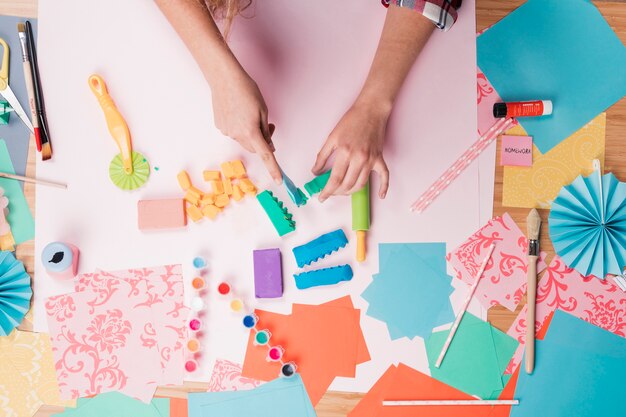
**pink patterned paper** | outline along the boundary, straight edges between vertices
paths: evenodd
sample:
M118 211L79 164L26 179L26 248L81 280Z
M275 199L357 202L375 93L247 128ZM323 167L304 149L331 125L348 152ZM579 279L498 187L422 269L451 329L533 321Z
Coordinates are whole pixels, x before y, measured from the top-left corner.
M73 399L113 391L120 391L148 403L155 390L147 385L158 380L162 374L162 369L154 364L159 364L159 353L156 347L156 337L153 326L154 319L151 309L141 307L142 300L135 292L135 288L139 294L147 292L144 282L133 288L126 281L112 281L107 286L107 290L99 293L86 291L48 298L45 304L54 359L62 399Z
M476 274L487 253L489 246L495 243L495 249L486 267L474 296L487 308L500 304L513 312L521 300L527 288L527 252L528 240L507 212L503 216L492 219L456 249L447 255L447 260L455 271L455 277L470 285L474 282ZM545 259L546 254L541 252L537 267L538 273L546 268Z
M184 287L182 271L182 266L178 264L136 269L123 270L108 272L97 269L97 273L104 279L121 279L135 285L139 282L145 281L147 288L146 304L152 307L155 311L155 317L160 318L154 323L155 331L159 335L158 348L160 353L163 372L162 379L158 381L158 385L179 385L183 383L184 373L184 345L187 338L187 322L190 309L184 306Z
M536 318L535 327L538 332L550 314L557 308L622 337L626 337L626 294L608 280L599 280L592 276L584 277L576 271L566 266L559 257L555 256L538 285L536 303ZM520 363L523 356L527 309L526 305L521 311L507 333L521 342L506 371L507 374L512 374Z
M236 391L241 390L247 390L255 388L261 385L264 382L250 378L242 377L242 366L236 363L222 359L218 359L215 364L209 384L208 392Z

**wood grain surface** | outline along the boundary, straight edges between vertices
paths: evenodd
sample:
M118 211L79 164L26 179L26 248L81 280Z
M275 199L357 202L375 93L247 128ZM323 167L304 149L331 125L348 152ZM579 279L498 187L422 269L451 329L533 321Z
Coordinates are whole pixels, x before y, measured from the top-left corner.
M618 177L626 178L626 118L626 99L622 99L607 111L605 171L613 171ZM492 25L523 3L523 0L477 0L476 12L477 32ZM345 416L358 402L363 395L350 393L328 392L315 409L320 417L334 417ZM626 43L626 0L594 2L604 16L623 42ZM528 214L528 209L503 208L501 204L502 196L502 182L503 170L497 162L496 169L494 203L494 216L508 211L523 231L526 227L525 220ZM0 14L33 17L37 17L37 0L0 0ZM495 326L506 331L523 306L523 301L513 313L502 307L495 307L489 310L489 320ZM187 383L180 387L159 388L156 395L180 397L192 392L206 391L208 384L202 383ZM34 262L34 244L31 240L17 247L17 257L24 262L29 273L33 276ZM33 138L31 142L26 175L35 176L35 154ZM35 198L34 186L25 184L25 193L30 206L34 213ZM553 250L546 233L542 233L541 248L548 252L548 261L553 257ZM35 417L47 417L63 410L55 407L43 406ZM545 225L548 213L545 209L540 212ZM30 330L30 323L26 320L20 328ZM498 142L498 156L500 143Z

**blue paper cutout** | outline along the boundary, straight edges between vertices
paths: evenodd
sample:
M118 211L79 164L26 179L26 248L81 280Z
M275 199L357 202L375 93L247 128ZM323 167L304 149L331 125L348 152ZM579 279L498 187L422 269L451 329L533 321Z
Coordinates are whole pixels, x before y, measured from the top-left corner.
M30 307L30 301L32 296L31 283L30 277L27 273L22 262L18 261L12 253L8 251L0 252L0 336L5 336L11 333L12 330L20 324Z
M386 323L391 339L406 337L411 339L417 336L424 338L428 337L434 328L454 321L454 315L449 297L454 289L451 285L452 276L446 275L445 244L437 243L418 243L416 244L385 244L380 246L380 273L373 276L373 281L361 295L369 304L366 315L380 320Z
M584 276L593 275L603 280L607 274L619 275L626 264L626 183L622 183L611 173L602 176L602 188L603 200L600 199L600 183L598 175L595 171L588 177L579 176L570 184L563 187L552 205L549 217L549 232L556 252L568 266L575 269ZM604 210L604 226L602 222L602 210Z
M543 154L568 137L624 96L626 92L626 49L597 9L589 0L529 0L477 38L478 65L504 101L553 99L554 111L552 116L519 118L520 123Z
M344 281L350 281L353 277L353 271L350 265L345 264L339 266L314 270L293 275L298 289L305 289L318 286L324 286L337 284Z
M530 375L520 372L515 394L515 398L520 400L520 405L511 408L511 417L539 416L562 417L589 417L618 415L623 408L624 375L626 375L626 339L570 315L560 310L556 310L545 339L537 342L534 373Z
M239 417L244 416L267 417L316 417L315 412L299 374L295 374L293 377L276 379L251 390L222 392L198 393L189 393L188 404L189 413L187 417Z

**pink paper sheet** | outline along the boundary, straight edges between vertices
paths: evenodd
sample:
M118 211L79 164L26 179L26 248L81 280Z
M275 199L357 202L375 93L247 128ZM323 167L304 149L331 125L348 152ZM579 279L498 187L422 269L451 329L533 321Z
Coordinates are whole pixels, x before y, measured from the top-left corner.
M536 318L535 327L538 332L550 314L556 309L560 309L620 336L626 337L626 293L623 292L609 280L599 280L592 276L584 277L576 271L566 266L559 257L555 256L547 269L538 286L536 302ZM506 371L507 374L512 374L521 361L524 349L526 325L526 317L527 307L525 306L521 311L507 333L521 342Z
M242 377L242 365L223 359L217 359L215 363L209 384L208 392L212 392L233 391L253 389L263 384L263 382L250 378Z
M476 274L487 253L487 249L493 242L496 246L476 290L476 298L487 308L500 304L513 312L527 289L527 239L508 213L491 220L457 248L447 255L447 260L455 270L455 277L470 285L474 282ZM546 254L542 251L537 267L539 272L546 268L545 259Z

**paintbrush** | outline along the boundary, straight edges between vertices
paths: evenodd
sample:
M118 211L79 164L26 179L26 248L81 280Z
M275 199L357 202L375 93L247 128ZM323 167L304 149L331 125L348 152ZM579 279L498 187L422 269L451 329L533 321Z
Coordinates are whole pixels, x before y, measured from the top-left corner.
M528 261L527 278L528 282L527 291L527 305L526 334L525 351L526 373L531 374L534 368L535 346L535 323L536 301L537 277L537 262L539 254L539 237L541 222L540 216L536 209L532 209L527 218L528 256Z
M38 151L41 151L40 130L39 118L37 112L34 85L34 76L31 69L30 55L28 48L28 42L26 32L25 24L21 22L17 24L18 34L22 52L22 59L25 83L28 96L29 107L31 112L31 119Z

